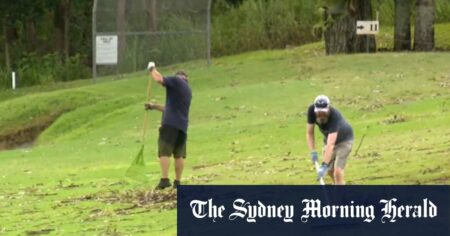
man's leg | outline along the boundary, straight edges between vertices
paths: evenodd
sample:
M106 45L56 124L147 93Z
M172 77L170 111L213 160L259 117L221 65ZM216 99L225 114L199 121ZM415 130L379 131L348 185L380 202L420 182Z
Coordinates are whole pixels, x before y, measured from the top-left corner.
M344 174L344 169L338 168L340 167L335 167L334 173L333 173L335 181L335 185L345 185Z
M334 185L335 181L336 182L334 174L334 165L336 156L334 151L333 151L329 165L331 167L328 172L328 174L330 177ZM323 157L325 155L326 145L323 147L322 154Z
M175 144L176 132L172 129L170 127L162 126L159 131L158 148L158 153L161 171L161 178L159 183L156 187L156 189L163 189L171 186L170 179L169 181L168 175L170 163L170 157L173 152L174 146Z
M334 172L335 171L331 170L329 172L328 170L328 175L329 175L334 185L336 182Z
M170 158L166 156L161 156L159 157L161 172L161 178L157 186L156 187L157 190L161 190L165 188L172 186L168 177L168 172L170 164Z
M184 167L184 158L180 157L179 158L175 158L175 177L176 175L175 180L177 181L181 181L182 174Z
M335 146L336 159L334 167L334 173L335 184L338 185L345 185L344 172L344 171L348 157L352 149L352 146L353 142L351 141L345 141L347 142L340 143Z
M186 148L187 134L182 131L179 131L178 134L174 151L175 163L175 180L173 184L174 189L175 187L176 189L179 184L180 186L183 171L184 167L184 160L186 157Z
M170 165L170 157L166 156L161 156L159 159L160 163L161 173L161 178L166 179L168 179L168 173Z

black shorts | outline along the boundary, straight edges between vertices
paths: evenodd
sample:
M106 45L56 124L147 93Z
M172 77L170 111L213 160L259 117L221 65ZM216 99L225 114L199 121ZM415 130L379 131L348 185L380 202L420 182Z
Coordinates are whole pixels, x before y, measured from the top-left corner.
M169 157L173 155L176 158L186 158L186 148L187 134L181 130L167 125L164 125L159 128L158 151L158 157L165 156Z

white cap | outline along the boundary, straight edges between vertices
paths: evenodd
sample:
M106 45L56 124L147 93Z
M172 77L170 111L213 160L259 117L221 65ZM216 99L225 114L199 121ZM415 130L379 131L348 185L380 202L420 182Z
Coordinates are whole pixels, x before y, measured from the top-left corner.
M325 95L320 95L316 97L314 101L314 112L328 112L330 107L330 99Z

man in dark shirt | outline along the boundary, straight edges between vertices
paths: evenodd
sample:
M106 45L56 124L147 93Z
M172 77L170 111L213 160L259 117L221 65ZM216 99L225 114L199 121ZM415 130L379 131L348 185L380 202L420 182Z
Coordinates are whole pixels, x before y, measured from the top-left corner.
M182 174L184 167L184 160L186 157L186 147L188 123L189 111L192 95L190 87L188 83L188 75L182 71L177 72L175 76L164 77L156 70L154 62L150 62L148 68L154 80L166 88L166 99L165 106L149 103L145 104L145 110L158 110L163 112L161 128L159 129L158 152L162 176L159 183L155 189L163 189L171 186L168 176L168 172L170 163L170 158L173 154L175 161L175 179L172 186L176 188L180 183Z
M323 162L318 171L318 178L321 178L328 172L335 184L341 185L345 185L344 174L344 169L349 155L351 151L354 137L353 136L353 130L338 110L330 106L330 101L328 97L324 95L316 96L315 103L308 108L307 117L307 142L309 149L311 152L311 158L313 162L317 161L318 155L315 147L314 128L316 124L324 136Z

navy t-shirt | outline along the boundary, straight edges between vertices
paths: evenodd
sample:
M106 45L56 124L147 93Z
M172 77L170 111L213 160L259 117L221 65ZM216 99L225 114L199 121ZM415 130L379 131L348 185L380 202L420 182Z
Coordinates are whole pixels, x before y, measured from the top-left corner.
M321 132L324 136L324 142L325 144L329 133L339 132L336 140L336 144L343 142L352 140L354 139L352 126L350 126L338 110L332 107L330 109L330 115L326 124L322 125L318 124L316 120L316 115L314 111L314 105L311 105L308 110L307 116L307 120L308 124L316 124L319 128Z
M162 125L165 125L173 127L183 131L183 132L187 133L188 123L189 111L192 95L191 90L187 81L182 79L175 76L165 77L164 76L163 83L166 89L166 100L164 112L163 111Z

